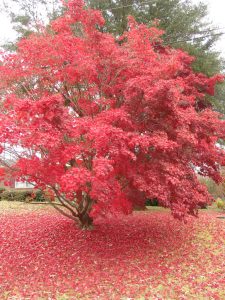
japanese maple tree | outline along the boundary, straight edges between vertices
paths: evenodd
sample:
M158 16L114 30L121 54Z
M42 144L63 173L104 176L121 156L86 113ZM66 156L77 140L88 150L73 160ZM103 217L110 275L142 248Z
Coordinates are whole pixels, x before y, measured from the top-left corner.
M59 211L80 223L83 228L90 227L95 216L122 212L128 214L135 205L144 205L146 198L157 198L162 206L171 208L172 214L176 217L182 219L189 214L196 215L198 207L212 200L204 186L198 182L197 173L210 177L217 182L221 181L220 167L225 164L224 150L217 146L217 141L225 137L225 124L220 115L206 106L205 96L213 93L216 82L222 80L221 76L208 78L202 74L195 74L191 68L192 58L182 51L163 46L160 36L164 33L156 28L149 28L142 24L138 25L131 16L128 31L116 39L111 35L100 31L104 21L99 11L87 9L81 0L71 0L65 4L67 9L64 14L38 33L20 41L16 53L2 53L0 72L1 105L0 120L0 142L6 144L16 157L15 164L10 166L12 173L20 180L28 180L41 189L53 190L63 208L51 202Z

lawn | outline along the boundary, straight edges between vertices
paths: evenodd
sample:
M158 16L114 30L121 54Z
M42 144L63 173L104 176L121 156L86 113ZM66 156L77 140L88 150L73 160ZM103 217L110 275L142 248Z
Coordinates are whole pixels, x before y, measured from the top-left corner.
M132 216L97 220L95 230L88 232L78 230L71 220L65 218L54 211L46 205L12 203L1 201L0 209L0 299L55 299L59 300L74 299L167 299L225 299L224 285L225 281L225 219L216 218L222 214L215 210L202 210L198 219L190 218L188 224L183 224L172 218L167 210L161 209L151 209L145 212L135 212Z

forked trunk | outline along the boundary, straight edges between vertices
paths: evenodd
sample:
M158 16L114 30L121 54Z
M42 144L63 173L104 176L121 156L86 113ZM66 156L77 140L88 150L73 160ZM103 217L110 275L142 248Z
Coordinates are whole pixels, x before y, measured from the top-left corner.
M92 206L94 202L90 197L88 194L81 192L83 191L77 192L77 200L79 204L73 203L69 201L54 188L53 189L53 190L62 206L65 208L64 210L58 207L54 202L50 201L48 202L56 209L65 216L79 223L80 228L84 230L89 230L93 229L93 219L89 214L91 210Z
M92 230L93 228L93 218L88 215L90 214L87 213L79 215L80 227L81 229L86 230Z

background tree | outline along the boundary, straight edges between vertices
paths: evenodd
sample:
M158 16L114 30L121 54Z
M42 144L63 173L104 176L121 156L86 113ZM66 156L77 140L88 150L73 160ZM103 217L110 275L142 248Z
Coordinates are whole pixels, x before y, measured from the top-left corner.
M215 44L223 33L223 30L218 28L207 20L208 12L207 4L201 2L198 4L194 4L189 0L151 0L147 1L141 0L87 0L86 2L92 7L101 10L106 21L104 28L105 31L113 33L115 36L120 35L123 31L127 29L127 17L130 15L134 16L138 22L146 24L150 26L154 24L154 20L158 20L158 27L165 31L163 37L164 43L176 48L180 48L196 58L192 65L194 70L210 76L224 71L224 61L219 52L214 50ZM216 110L224 114L225 110L224 98L225 100L225 83L217 85L217 92L214 97L210 96L205 99L204 105L211 106Z
M130 213L135 205L144 205L146 198L157 198L160 205L170 208L175 218L184 219L188 214L196 215L198 207L211 202L212 199L204 186L199 183L196 172L203 176L208 176L217 182L221 181L220 169L225 163L224 151L217 146L217 141L225 137L225 122L219 118L217 113L201 105L207 95L213 95L216 82L222 80L221 76L208 77L202 74L195 74L191 68L192 58L182 51L164 46L160 37L162 33L158 28L140 25L130 18L128 31L121 36L119 42L113 35L102 32L104 21L100 12L89 9L83 9L83 2L79 0L70 0L65 13L39 32L21 40L15 53L3 53L1 57L0 76L1 109L0 114L0 143L8 145L11 152L19 146L20 151L14 151L16 162L11 168L12 173L19 181L26 180L35 183L41 190L50 189L55 193L64 210L52 203L55 208L73 220L78 220L83 228L91 227L93 217L113 213Z
M4 0L1 10L2 9L7 13L10 18L13 28L17 32L17 37L16 41L10 41L5 44L4 48L11 51L15 50L17 42L22 38L28 37L31 33L36 32L40 32L42 26L48 24L52 20L56 18L63 13L63 9L62 4L60 0Z
M220 38L221 32L212 24L206 20L208 13L207 5L202 2L198 4L194 4L189 0L151 0L147 1L141 0L108 0L104 1L100 0L89 0L85 1L92 7L103 11L103 15L106 20L105 30L114 34L115 35L120 35L123 31L127 29L127 17L130 15L134 16L138 22L146 24L150 26L154 23L154 20L159 20L158 27L166 31L163 37L165 43L177 48L181 48L197 58L193 65L195 70L211 76L216 73L220 72L222 67L220 58L218 53L212 50L212 46L214 46L216 41Z

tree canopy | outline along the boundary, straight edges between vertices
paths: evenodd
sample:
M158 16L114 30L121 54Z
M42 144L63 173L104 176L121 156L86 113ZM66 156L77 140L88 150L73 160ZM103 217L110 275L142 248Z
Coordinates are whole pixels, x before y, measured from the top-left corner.
M194 4L189 0L150 0L146 1L136 0L86 0L85 4L92 8L101 10L105 19L105 23L101 30L112 33L115 36L119 36L127 27L127 19L129 15L133 15L138 22L151 26L157 24L158 27L164 30L162 37L165 45L170 45L176 48L180 48L186 51L196 59L192 63L194 71L203 73L208 76L212 76L224 70L224 61L221 57L219 52L215 51L214 47L216 42L221 36L221 29L217 27L208 21L208 12L207 5L202 2L198 4ZM61 0L42 1L36 0L4 0L5 8L18 35L17 41L24 37L28 37L33 32L39 32L43 24L47 25L52 20L63 14L65 8ZM224 83L217 86L217 92L215 97L208 97L206 103L211 106L216 110L224 113L224 101L225 95ZM9 42L4 45L5 49L12 51L16 49L16 42Z
M85 0L86 5L102 11L104 18L106 22L102 28L105 32L109 32L115 35L121 35L127 28L128 16L132 14L138 22L151 26L158 21L159 28L164 30L163 39L165 43L171 45L176 48L181 48L197 58L193 64L194 70L211 76L221 71L223 67L219 53L212 49L216 41L220 38L221 30L217 30L216 26L207 21L208 12L207 5L202 2L198 4L194 4L189 0L147 0L149 1L140 0ZM60 0L43 1L35 0L5 0L6 7L14 28L18 34L18 40L22 37L26 37L33 32L40 30L40 25L54 19L58 16L62 14L64 9ZM16 46L13 44L8 44L9 48Z
M1 107L0 118L0 142L9 145L11 152L19 146L21 151L14 151L16 161L10 170L18 179L31 181L40 189L51 189L68 212L53 204L56 208L73 220L78 220L84 228L90 226L94 217L116 213L130 213L135 205L144 205L146 198L157 198L162 206L169 207L176 218L183 219L189 214L196 215L199 205L210 203L212 199L207 190L198 180L197 173L211 178L217 182L221 182L220 167L225 164L224 150L217 146L217 141L225 137L225 125L219 114L205 106L205 96L214 94L214 85L223 78L219 74L210 78L200 73L194 73L191 67L192 59L186 52L163 45L161 37L164 32L154 27L149 28L143 24L139 25L131 16L129 20L129 30L116 38L111 34L103 32L104 20L99 11L86 8L81 0L72 0L67 2L65 13L40 32L21 40L15 53L1 53L0 78Z

